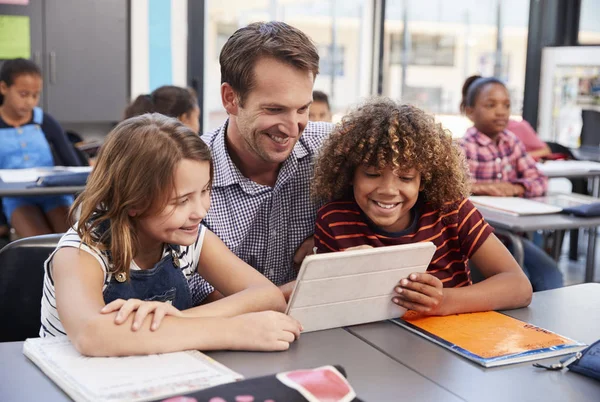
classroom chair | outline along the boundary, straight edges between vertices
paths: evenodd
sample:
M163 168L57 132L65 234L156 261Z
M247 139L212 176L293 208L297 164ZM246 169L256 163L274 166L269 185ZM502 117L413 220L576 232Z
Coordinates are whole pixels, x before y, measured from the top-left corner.
M0 342L22 341L27 338L39 336L40 322L40 312L44 273L44 262L56 247L62 234L51 234L20 239L9 244L0 250L0 320L3 328L0 332Z

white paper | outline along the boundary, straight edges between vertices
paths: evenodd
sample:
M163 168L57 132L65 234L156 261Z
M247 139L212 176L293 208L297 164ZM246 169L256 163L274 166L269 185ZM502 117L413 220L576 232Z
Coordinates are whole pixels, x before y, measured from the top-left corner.
M71 173L91 172L92 168L91 166L72 167L58 166L51 168L37 168L15 169L0 169L0 179L6 183L35 182L40 177L48 176L53 174L66 172Z
M600 172L600 163L590 161L568 160L558 160L554 161L548 161L536 164L537 168L544 174L550 176L555 176L563 174L576 173L581 173Z
M66 337L26 339L23 352L68 394L77 401L99 401L103 402L130 401L146 401L194 391L242 379L243 377L198 351L190 351L140 356L100 358L96 357L86 357L79 354Z
M549 214L558 213L562 211L562 207L557 207L540 202L518 197L506 197L484 196L472 196L469 198L471 202L477 206L488 208L515 215L526 215Z

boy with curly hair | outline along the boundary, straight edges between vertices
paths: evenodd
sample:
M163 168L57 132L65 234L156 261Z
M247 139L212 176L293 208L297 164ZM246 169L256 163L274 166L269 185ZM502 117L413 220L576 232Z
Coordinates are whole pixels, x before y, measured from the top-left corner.
M470 190L466 164L459 148L453 144L451 136L429 115L414 106L398 104L386 98L374 98L347 115L325 142L315 167L313 194L316 200L327 203L318 212L315 231L315 243L318 252L342 251L353 248L376 247L430 241L436 245L437 249L426 272L410 274L408 278L400 278L394 289L393 302L405 308L431 315L445 315L459 313L524 307L531 303L532 291L529 281L515 260L467 197ZM487 279L473 285L468 267L471 258Z

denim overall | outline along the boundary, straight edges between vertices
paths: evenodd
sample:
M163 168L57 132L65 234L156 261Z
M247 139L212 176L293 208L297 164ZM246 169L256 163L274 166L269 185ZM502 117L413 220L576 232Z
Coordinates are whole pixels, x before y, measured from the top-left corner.
M43 121L43 110L36 106L33 110L33 122L19 127L0 128L0 169L15 169L45 167L54 167L54 162L51 150L45 135L41 128ZM14 210L23 205L39 205L45 213L61 205L69 206L73 201L73 196L53 196L15 197L6 197L2 200L4 212L9 221Z
M175 245L167 245L171 252L162 258L154 267L144 270L129 270L129 281L125 280L124 275L112 275L111 279L103 293L104 300L106 304L120 298L126 300L132 298L148 301L152 301L171 302L173 306L180 310L184 310L192 307L192 301L188 281L179 266L179 261L177 255L179 251L179 246Z

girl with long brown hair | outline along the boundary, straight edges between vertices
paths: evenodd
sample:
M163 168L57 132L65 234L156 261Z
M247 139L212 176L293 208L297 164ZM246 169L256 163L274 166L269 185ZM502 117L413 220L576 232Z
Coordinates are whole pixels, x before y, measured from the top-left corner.
M175 119L156 114L147 114L123 121L109 134L85 189L73 205L71 216L80 208L80 218L60 241L56 250L46 262L40 336L67 335L81 353L94 356L105 356L159 353L189 349L284 350L299 336L300 323L280 312L286 307L283 295L271 282L231 253L219 238L200 223L209 209L212 175L212 163L209 149L195 133ZM196 307L215 288L226 297L218 301ZM189 287L190 281L201 285Z

